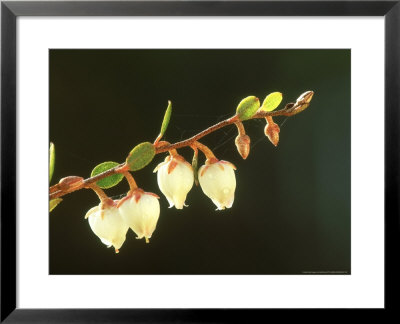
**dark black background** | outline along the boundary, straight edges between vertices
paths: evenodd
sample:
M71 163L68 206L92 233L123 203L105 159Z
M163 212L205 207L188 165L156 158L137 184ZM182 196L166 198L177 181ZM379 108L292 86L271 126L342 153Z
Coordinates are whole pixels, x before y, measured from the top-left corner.
M199 187L193 187L186 200L189 207L182 210L168 209L168 203L159 190L153 168L164 159L165 154L158 155L146 169L133 173L138 184L142 189L160 194L161 215L150 244L136 238L130 230L119 254L105 247L92 232L84 216L89 209L98 204L98 197L87 189L71 194L49 215L50 274L299 274L307 272L350 272L350 50L50 50L50 139L56 145L56 164L52 184L67 175L89 176L93 167L104 161L123 162L130 149L142 141L153 141L158 134L168 99L173 102L173 113L165 139L174 142L191 136L209 126L234 114L238 101L249 95L259 96L261 102L269 92L280 91L284 97L281 106L296 99L304 91L312 89L315 93L309 109L286 120L283 116L274 120L281 125L280 144L275 148L263 135L265 120L246 121L245 126L253 146L247 160L243 161L237 152L234 143L236 129L233 125L208 136L201 141L212 148L217 157L234 163L237 167L236 176L237 186L233 208L215 212L215 205L204 195ZM111 196L121 195L128 190L127 183L123 182L106 192ZM186 148L179 152L191 161L191 150Z

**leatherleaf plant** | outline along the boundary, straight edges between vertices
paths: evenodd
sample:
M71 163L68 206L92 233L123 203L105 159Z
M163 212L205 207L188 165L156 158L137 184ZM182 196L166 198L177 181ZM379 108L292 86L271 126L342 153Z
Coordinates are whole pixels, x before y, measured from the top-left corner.
M113 247L117 253L124 244L127 232L131 229L136 235L138 239L144 239L148 243L156 229L161 210L159 202L160 198L157 194L146 191L138 186L131 173L144 169L158 154L167 153L164 161L160 162L153 172L157 174L157 180L160 191L169 203L169 207L179 209L188 208L185 202L187 197L194 185L200 186L203 192L220 211L231 207L234 203L236 184L236 172L240 177L240 171L230 162L217 158L210 148L200 142L203 137L224 127L235 125L238 132L235 142L238 152L243 159L247 158L250 152L251 138L246 134L243 122L254 119L264 118L266 122L264 130L265 135L274 146L278 146L280 129L272 118L278 116L293 116L305 110L309 105L315 92L306 90L295 102L289 103L279 110L276 109L282 101L282 94L278 92L270 93L264 100L262 105L256 96L249 96L240 101L233 116L216 124L185 140L173 144L162 140L168 126L172 111L172 105L169 101L162 123L160 133L153 142L144 142L137 145L130 151L123 163L107 161L98 165L93 169L90 177L86 179L78 176L71 176L63 178L49 189L50 201L50 212L65 198L60 198L81 189L91 189L96 193L100 201L98 205L91 208L85 216L93 233L108 247ZM130 189L120 200L114 200L107 196L103 189L107 189L115 186L124 179L128 181ZM185 147L190 147L193 151L193 158L190 164L178 151ZM55 152L54 143L50 143L50 181L54 170ZM204 165L198 167L198 151L205 155Z

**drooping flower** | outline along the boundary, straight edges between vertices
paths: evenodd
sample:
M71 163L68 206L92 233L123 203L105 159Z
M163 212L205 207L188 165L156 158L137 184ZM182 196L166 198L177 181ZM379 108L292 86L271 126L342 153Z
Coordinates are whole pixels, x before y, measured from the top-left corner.
M176 155L172 157L168 156L165 161L161 163L155 168L154 172L157 172L157 181L160 189L167 199L170 205L169 208L174 206L178 209L182 209L185 204L186 196L193 186L194 180L194 175L192 166L180 155Z
M234 194L236 186L236 181L234 171L237 168L229 162L220 160L212 163L207 163L200 168L198 172L200 185L205 195L209 197L217 207L217 210L222 210L226 208L231 208L234 200Z
M141 189L136 189L133 193L122 199L118 205L119 212L126 223L135 233L138 239L145 238L147 243L152 235L156 227L160 212L160 207L158 201L159 197L152 193L145 192Z
M90 209L85 216L88 220L90 226L93 232L100 238L101 242L109 247L114 246L116 253L118 253L125 240L127 231L128 231L129 227L125 222L120 214L118 209L114 206L104 205L103 210L101 204Z

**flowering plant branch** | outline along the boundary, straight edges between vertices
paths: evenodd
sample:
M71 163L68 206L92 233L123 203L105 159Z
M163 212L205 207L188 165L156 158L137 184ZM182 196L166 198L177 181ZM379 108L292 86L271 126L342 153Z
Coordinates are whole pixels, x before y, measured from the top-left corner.
M187 139L173 144L161 140L168 126L172 110L171 102L169 102L159 134L154 143L146 142L140 144L133 148L124 163L106 162L100 164L94 168L90 178L85 179L81 177L71 176L62 179L49 189L50 211L54 209L63 199L59 198L80 189L91 189L99 196L100 204L87 212L86 216L93 231L107 246L113 245L117 253L125 240L126 233L130 227L140 238L144 237L147 243L155 229L160 210L157 195L143 191L137 185L130 171L140 170L150 163L157 153L170 152L164 162L160 163L156 168L158 183L161 191L166 197L171 206L181 210L185 205L186 196L194 184L200 185L204 193L214 202L218 209L230 208L233 202L236 183L234 171L236 169L230 162L218 160L211 149L198 141L203 137L226 126L234 124L237 128L238 132L235 142L238 152L245 160L250 152L250 137L246 134L243 121L262 118L266 118L265 134L274 146L278 145L280 128L272 119L277 116L292 116L303 111L308 107L313 96L313 91L308 91L301 94L295 103L288 103L283 109L275 110L279 105L282 99L282 94L276 91L267 96L261 106L258 98L254 96L245 97L239 104L235 115L214 125ZM108 197L102 189L111 188L120 182L125 177L131 189L122 200L115 201ZM194 152L192 164L188 163L176 150L190 146ZM50 144L50 181L54 168L54 145ZM202 152L206 158L205 164L197 170L198 151Z

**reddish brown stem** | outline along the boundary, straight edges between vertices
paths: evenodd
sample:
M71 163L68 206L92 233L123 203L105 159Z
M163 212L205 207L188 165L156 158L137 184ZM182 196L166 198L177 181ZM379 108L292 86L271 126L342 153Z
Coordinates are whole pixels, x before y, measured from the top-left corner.
M174 143L176 144L164 145L156 148L156 154L168 151L172 149L176 149L188 146L191 146L194 142L207 135L219 129L233 123L229 120L232 118L225 120L218 123L195 135L190 138L180 142Z
M91 184L95 184L98 181L104 178L117 173L122 173L126 166L126 165L127 164L123 163L118 166L114 168L108 170L93 177L84 180L80 186L74 187L67 190L60 190L52 191L52 188L58 186L58 184L57 184L50 188L50 200L57 198L78 190L85 188L90 187Z
M197 146L195 143L203 137L226 126L237 123L239 120L237 115L235 115L214 125L187 139L173 144L163 141L159 141L158 137L155 142L156 154L170 151L174 152L177 149L189 146L190 147ZM63 196L79 189L86 188L104 178L117 173L123 173L129 170L129 168L125 162L116 167L108 170L93 177L84 180L80 186L75 187L65 190L60 189L57 184L50 188L50 200ZM258 111L251 119L255 119L277 116L292 116L304 110L309 104L310 99L306 102L296 102L295 104L291 104L280 110L267 112L265 111Z

